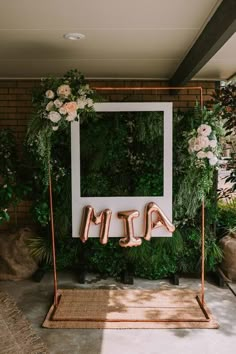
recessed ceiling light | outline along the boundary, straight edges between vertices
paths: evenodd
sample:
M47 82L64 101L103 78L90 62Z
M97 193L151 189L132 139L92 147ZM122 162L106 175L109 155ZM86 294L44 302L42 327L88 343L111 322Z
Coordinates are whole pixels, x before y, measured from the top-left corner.
M64 33L64 38L70 40L80 40L85 38L85 35L80 33L66 33L65 35Z

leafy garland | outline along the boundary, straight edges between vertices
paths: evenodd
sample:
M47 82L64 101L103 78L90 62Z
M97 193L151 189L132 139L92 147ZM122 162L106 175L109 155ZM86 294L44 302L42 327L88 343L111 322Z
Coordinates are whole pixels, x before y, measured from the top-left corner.
M27 142L28 148L38 155L39 160L41 160L45 176L44 180L46 187L48 183L48 164L51 159L52 140L55 133L58 129L63 130L67 129L69 124L74 121L78 121L83 122L94 117L94 102L95 94L86 82L83 75L76 70L70 70L62 78L50 78L42 79L41 86L34 91L33 96L34 113L28 129L27 138Z
M226 135L235 139L236 133L236 82L234 81L226 85L218 88L212 96L213 98L213 103L219 107L219 114L224 122L224 126L226 130ZM236 168L234 167L230 175L225 182L230 182L233 186L227 190L228 193L234 193L236 190ZM235 154L231 156L233 165L235 167L236 158Z
M86 83L82 74L75 70L71 70L61 78L48 78L42 80L41 87L34 92L33 101L35 108L34 114L28 130L28 135L27 144L29 149L41 163L41 169L44 175L43 181L46 188L48 184L48 162L51 161L51 150L53 146L54 135L57 134L58 129L64 131L68 128L68 124L73 121L89 122L95 115L93 105L93 101L95 94ZM219 140L224 133L223 125L220 113L220 108L217 104L212 111L205 109L201 110L198 104L196 105L192 122L193 130L181 133L184 140L180 150L180 156L177 156L175 164L181 167L181 179L178 188L175 192L174 211L174 218L177 225L195 217L197 209L199 208L202 198L206 196L212 186L213 180L214 169L217 168L221 150ZM145 139L147 123L140 131L142 135L139 139ZM189 156L181 156L184 150L189 151ZM176 149L178 153L178 150L179 141Z
M216 106L210 111L205 108L201 109L197 104L194 113L194 119L193 124L196 126L189 132L183 132L184 141L182 149L188 150L189 154L188 158L184 155L184 160L181 161L181 156L179 163L182 165L181 178L174 202L174 216L176 224L182 224L195 217L198 208L200 207L202 199L206 197L213 185L214 175L214 171L218 168L221 154L221 148L220 139L225 133L222 120L219 114L219 107Z
M224 126L226 130L226 135L235 134L236 134L236 84L235 82L231 82L231 83L224 86L222 86L216 89L214 94L212 95L213 99L212 101L218 108L218 113L223 121L224 121Z

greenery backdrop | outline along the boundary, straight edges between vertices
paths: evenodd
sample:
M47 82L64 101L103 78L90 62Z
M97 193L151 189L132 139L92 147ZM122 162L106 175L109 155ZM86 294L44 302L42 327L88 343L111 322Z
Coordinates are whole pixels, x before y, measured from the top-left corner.
M163 196L163 112L130 112L106 113L96 113L96 121L91 120L81 125L80 134L81 158L81 192L83 197L92 196Z
M211 110L201 110L197 104L195 110L184 113L175 113L173 119L173 149L174 155L173 168L174 222L177 227L172 238L152 238L150 242L144 241L141 247L124 250L118 244L118 239L110 239L106 246L100 245L98 239L91 239L83 246L86 250L88 270L102 273L104 275L118 276L129 262L132 266L136 275L152 279L168 276L176 272L189 273L199 273L201 264L200 239L200 209L202 197L206 199L206 233L205 256L207 271L214 270L222 255L217 243L215 228L217 220L225 228L224 212L218 212L216 206L215 169L209 166L196 165L196 159L188 150L188 141L202 122L213 126L217 137L223 134L221 116L225 106L218 102ZM163 184L162 164L157 163L163 152L162 120L153 113L139 114L145 119L137 119L131 115L127 117L119 114L113 119L95 115L91 109L80 112L82 151L82 195L161 195ZM70 151L70 125L61 120L58 126L44 118L45 105L49 102L44 97L45 89L55 88L65 82L61 79L51 79L43 83L42 88L34 94L35 113L30 124L25 146L27 151L27 166L32 177L31 185L27 187L33 201L32 214L38 228L38 236L28 242L32 252L44 266L51 267L51 248L48 185L48 158L50 162L52 175L58 269L77 267L80 260L81 242L71 237L71 174ZM77 84L83 88L85 84L83 77L74 73L72 83L75 97ZM5 192L0 196L1 210L5 210L4 204ZM96 96L86 87L91 98ZM7 184L5 178L2 183L3 187ZM150 150L150 141L155 148ZM235 219L232 211L231 223ZM154 159L157 152L159 159ZM17 185L14 179L12 186Z
M216 114L206 110L201 111L198 105L193 112L175 114L173 122L174 128L174 160L173 164L174 182L174 222L177 228L172 238L154 238L149 242L143 242L141 247L124 250L118 245L118 239L110 239L106 246L100 245L98 239L91 239L82 247L86 249L88 270L99 272L106 275L118 276L125 268L127 263L132 264L135 275L153 279L167 276L177 272L200 273L200 209L202 197L206 196L207 209L206 248L206 269L212 271L221 258L221 252L217 245L213 227L216 217L213 199L213 180L214 168L196 168L193 157L188 151L188 135L204 121L213 124L216 119ZM142 158L142 151L146 149L147 154L155 154L155 150L162 156L163 142L161 124L162 120L156 119L155 114L148 112L144 118L135 121L133 116L122 118L117 114L115 118L108 120L101 116L88 119L81 125L82 155L82 188L83 195L154 195L162 192L163 179L159 164L155 164L155 159ZM71 184L70 149L70 129L66 126L54 134L51 143L52 178L54 189L54 203L58 268L76 267L80 260L79 256L82 245L79 240L71 238ZM50 263L50 238L48 192L45 186L42 162L35 153L36 148L31 138L30 143L30 151L35 168L35 202L33 208L34 219L41 225L41 234L30 243L33 253L43 261ZM150 152L150 140L154 145L155 149ZM130 132L132 126L132 140ZM125 183L120 178L126 179Z

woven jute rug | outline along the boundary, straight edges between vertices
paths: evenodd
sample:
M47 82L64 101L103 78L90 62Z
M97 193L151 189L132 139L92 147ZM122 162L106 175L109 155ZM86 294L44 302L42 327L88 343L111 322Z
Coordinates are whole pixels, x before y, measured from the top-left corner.
M138 290L115 290L93 289L77 289L71 290L66 289L62 290L58 290L58 297L59 301L57 307L52 306L49 311L43 324L43 327L50 328L116 328L120 329L135 328L217 328L220 327L206 306L202 307L198 299L196 292L190 290L182 289L146 290L142 289Z
M6 293L0 292L0 354L43 354L49 353L46 347L39 337L34 333L29 323L22 313L18 308L16 304Z

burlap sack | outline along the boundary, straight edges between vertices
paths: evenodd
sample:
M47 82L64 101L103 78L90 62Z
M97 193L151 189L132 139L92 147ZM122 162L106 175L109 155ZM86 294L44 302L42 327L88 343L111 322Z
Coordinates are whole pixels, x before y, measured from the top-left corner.
M33 238L34 234L30 229L24 228L15 233L8 234L6 233L0 234L0 280L19 280L28 278L36 271L38 267L37 263L34 258L30 254L29 249L27 246L26 242L28 238Z
M234 232L230 232L229 234L221 239L219 244L222 249L223 253L223 259L221 264L220 267L224 274L228 279L232 281L236 281L236 233Z

